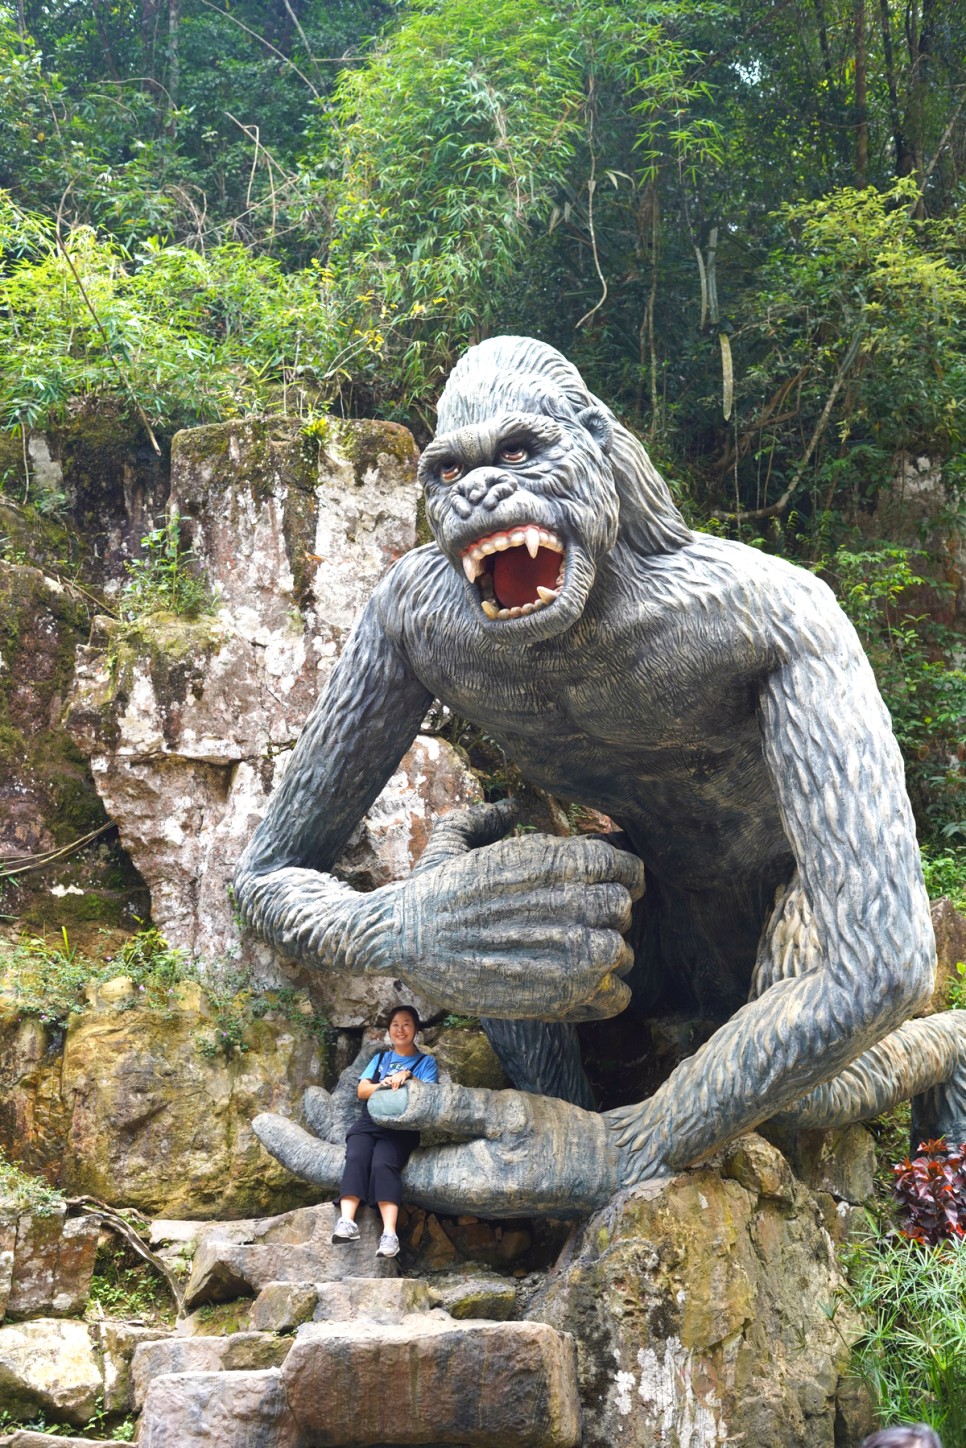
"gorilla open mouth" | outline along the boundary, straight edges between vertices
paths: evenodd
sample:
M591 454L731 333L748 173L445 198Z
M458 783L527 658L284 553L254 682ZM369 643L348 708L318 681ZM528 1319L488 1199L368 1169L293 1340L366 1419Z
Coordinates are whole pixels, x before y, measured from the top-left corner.
M468 581L477 586L483 611L490 620L504 620L520 618L547 608L557 600L564 583L565 568L564 545L556 534L533 523L482 537L466 547L461 554L463 568Z

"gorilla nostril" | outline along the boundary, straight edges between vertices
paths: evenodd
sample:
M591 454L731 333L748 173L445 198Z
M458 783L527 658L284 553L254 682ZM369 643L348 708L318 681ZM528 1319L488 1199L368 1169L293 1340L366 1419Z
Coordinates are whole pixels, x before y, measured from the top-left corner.
M487 491L485 485L477 484L470 490L468 495L471 503L478 505L485 497Z
M469 518L473 510L471 505L460 494L454 494L451 499L453 510L464 520Z

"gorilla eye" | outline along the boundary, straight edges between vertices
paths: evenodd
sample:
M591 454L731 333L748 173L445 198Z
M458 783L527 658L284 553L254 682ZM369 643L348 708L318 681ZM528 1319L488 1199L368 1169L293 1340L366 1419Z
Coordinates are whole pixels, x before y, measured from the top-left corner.
M439 474L440 480L447 484L454 482L461 476L463 469L459 463L453 460L449 460L440 465Z
M527 460L530 454L529 449L520 443L512 443L500 449L498 453L498 461L512 465L519 464Z

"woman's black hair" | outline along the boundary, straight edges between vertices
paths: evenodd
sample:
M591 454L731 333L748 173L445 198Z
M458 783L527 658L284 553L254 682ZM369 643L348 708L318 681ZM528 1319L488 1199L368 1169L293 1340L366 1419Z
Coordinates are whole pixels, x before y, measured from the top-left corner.
M417 1009L413 1005L405 1004L400 1004L393 1007L389 1014L386 1024L388 1028L397 1013L405 1012L409 1013L413 1020L417 1032L421 1030L421 1023Z

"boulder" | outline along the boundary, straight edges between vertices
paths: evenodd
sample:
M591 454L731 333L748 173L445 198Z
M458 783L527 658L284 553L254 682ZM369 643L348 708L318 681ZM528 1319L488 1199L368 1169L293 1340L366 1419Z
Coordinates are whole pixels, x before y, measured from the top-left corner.
M103 1407L108 1414L126 1414L132 1411L134 1404L134 1388L132 1374L132 1364L135 1352L141 1345L167 1339L171 1336L170 1330L141 1324L110 1319L99 1319L90 1325L91 1336L101 1357L103 1376Z
M133 625L100 618L87 648L80 648L67 725L90 764L98 791L151 892L152 918L170 940L209 962L226 957L248 967L264 982L282 981L286 965L264 944L239 931L228 889L235 865L289 759L292 747L357 615L388 565L415 544L416 447L409 433L393 423L334 422L306 437L296 419L234 422L180 433L172 444L171 504L180 510L184 535L216 594L216 612L193 621L158 614ZM446 741L430 737L418 740L348 844L340 873L362 889L408 874L438 813L480 799L479 784ZM311 974L317 1005L333 1025L352 1029L368 1021L400 993L392 981L318 980ZM421 1013L432 1014L431 1003L417 1000Z
M363 1320L340 1324L311 1324L300 1328L280 1374L292 1415L305 1436L317 1448L364 1448L380 1444L459 1444L463 1448L572 1448L581 1440L573 1339L538 1323L454 1322L442 1313L408 1317L400 1324L378 1324Z
M140 1411L152 1382L161 1375L236 1370L259 1370L281 1366L292 1345L292 1339L279 1337L266 1332L245 1332L223 1337L175 1337L139 1345L134 1353L131 1371L134 1407Z
M39 1318L28 1322L0 1327L0 1408L15 1417L32 1417L39 1410L56 1420L81 1425L92 1417L102 1385L102 1376L87 1327L84 1323L60 1319Z
M66 1205L53 1205L45 1212L20 1215L14 1224L0 1220L0 1240L4 1237L6 1227L15 1226L4 1314L2 1299L3 1281L0 1277L0 1316L14 1319L44 1316L80 1316L87 1302L97 1248L98 1224L90 1218L68 1218Z
M835 1129L784 1130L768 1122L762 1132L784 1155L799 1181L816 1193L826 1193L837 1201L860 1205L871 1200L875 1187L875 1142L868 1128L858 1123Z
M498 1090L506 1089L510 1084L491 1044L481 1028L470 1026L449 1026L445 1024L426 1034L425 1043L436 1059L441 1078L451 1080L461 1085Z
M223 1371L162 1375L151 1383L142 1413L138 1440L139 1448L227 1448L302 1448L302 1440L287 1404L278 1369L255 1371Z
M585 1410L584 1448L648 1448L661 1444L780 1443L785 1448L831 1448L850 1349L862 1327L838 1295L843 1280L815 1198L795 1177L779 1152L758 1136L741 1137L713 1164L621 1194L574 1233L559 1262L533 1299L527 1315L573 1332L577 1338L580 1388Z
M424 1312L442 1301L440 1297L422 1281L404 1278L370 1278L362 1276L364 1265L356 1264L360 1274L340 1280L314 1283L268 1283L259 1293L252 1305L249 1316L251 1328L266 1332L289 1332L308 1321L347 1321L362 1317L379 1322L397 1322L413 1312Z
M429 1288L431 1300L458 1321L469 1318L508 1321L515 1316L517 1304L517 1285L505 1278L470 1274L432 1279Z

